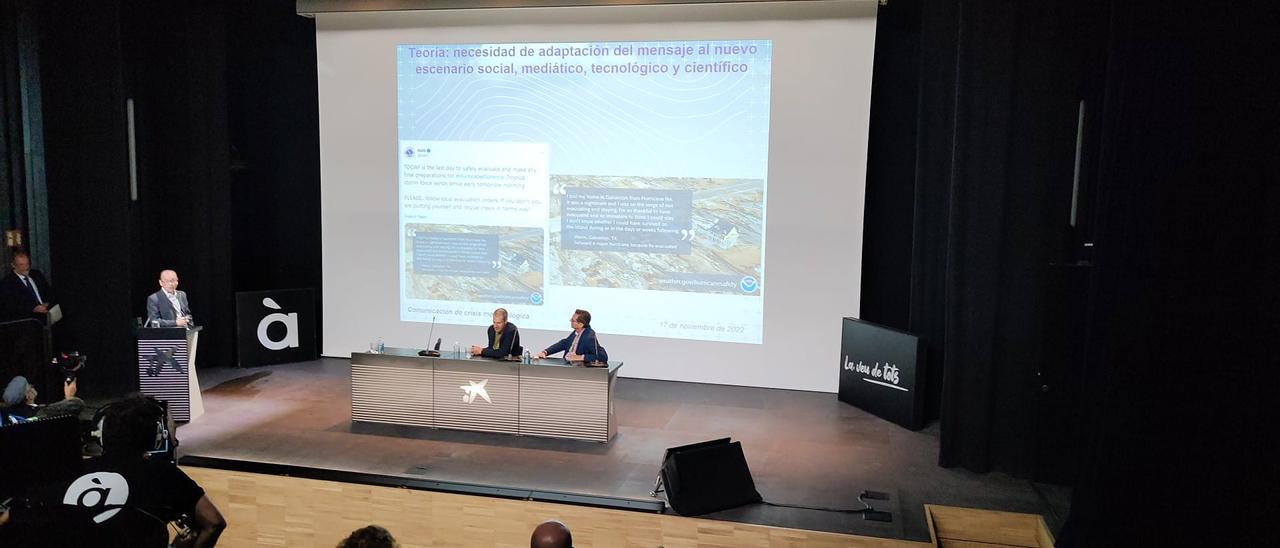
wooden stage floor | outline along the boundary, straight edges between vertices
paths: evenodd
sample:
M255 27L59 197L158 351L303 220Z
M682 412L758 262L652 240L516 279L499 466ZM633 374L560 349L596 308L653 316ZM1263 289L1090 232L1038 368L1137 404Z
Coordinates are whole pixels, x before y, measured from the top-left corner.
M179 428L179 456L198 456L433 480L647 500L665 448L727 436L741 441L758 489L768 502L816 507L860 508L856 495L867 489L890 493L891 501L877 501L877 508L893 512L893 523L865 521L858 515L759 505L719 512L703 517L737 522L919 541L930 540L923 509L925 503L1040 514L1054 531L1065 517L1069 491L996 474L979 474L937 467L937 425L915 433L838 401L834 394L619 378L615 400L619 434L609 444L351 423L348 360L328 358L310 362L255 368L210 368L200 372L206 415Z

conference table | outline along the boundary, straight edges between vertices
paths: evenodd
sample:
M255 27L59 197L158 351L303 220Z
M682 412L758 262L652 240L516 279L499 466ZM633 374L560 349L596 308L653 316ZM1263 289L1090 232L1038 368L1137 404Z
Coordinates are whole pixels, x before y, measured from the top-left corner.
M440 357L420 357L417 349L387 348L381 353L357 352L352 354L350 366L352 421L572 439L608 442L617 431L612 399L618 372L623 362L611 362L598 366L587 366L557 358L534 359L532 363L472 356L462 352L442 352Z

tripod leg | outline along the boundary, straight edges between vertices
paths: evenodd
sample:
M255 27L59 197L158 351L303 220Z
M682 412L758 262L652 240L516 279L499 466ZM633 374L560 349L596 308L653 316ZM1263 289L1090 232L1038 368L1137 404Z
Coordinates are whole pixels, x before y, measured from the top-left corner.
M657 497L657 494L663 491L663 485L661 473L656 477L653 489L649 494L652 497Z

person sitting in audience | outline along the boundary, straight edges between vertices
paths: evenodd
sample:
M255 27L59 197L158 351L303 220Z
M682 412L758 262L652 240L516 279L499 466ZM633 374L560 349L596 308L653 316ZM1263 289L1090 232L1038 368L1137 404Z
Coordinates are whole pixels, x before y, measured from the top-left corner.
M76 397L77 380L64 384L64 399L49 405L41 406L35 403L38 392L23 375L13 377L3 392L3 404L0 408L0 424L10 424L26 420L63 415L79 415L85 406L84 401Z
M572 548L572 537L568 527L561 522L556 520L549 520L541 523L534 530L531 537L531 548Z
M388 530L380 526L374 525L370 525L363 528L355 530L344 540L338 546L338 548L396 548L399 546Z

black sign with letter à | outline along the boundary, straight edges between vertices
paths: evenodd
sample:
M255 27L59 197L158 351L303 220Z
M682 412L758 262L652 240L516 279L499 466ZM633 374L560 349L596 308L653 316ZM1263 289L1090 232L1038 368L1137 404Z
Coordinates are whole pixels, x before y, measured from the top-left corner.
M916 366L923 355L923 345L918 336L854 318L843 318L838 400L851 404L887 420L916 431L923 426L923 396L924 378Z
M305 361L317 359L318 353L314 291L309 288L236 293L238 365L244 367Z

